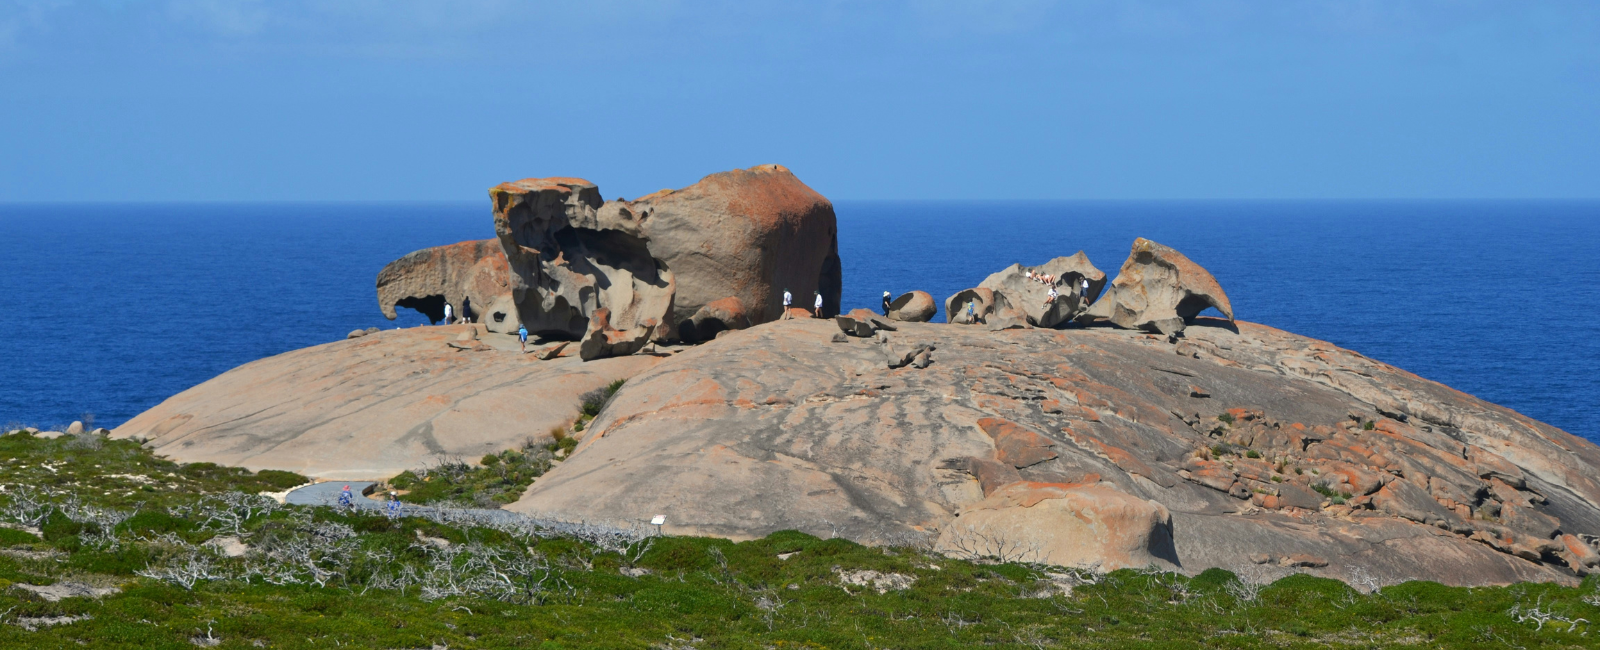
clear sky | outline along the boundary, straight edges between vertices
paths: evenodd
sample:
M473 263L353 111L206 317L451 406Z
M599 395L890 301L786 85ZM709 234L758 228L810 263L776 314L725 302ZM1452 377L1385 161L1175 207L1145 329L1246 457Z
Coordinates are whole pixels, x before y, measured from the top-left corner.
M596 181L608 199L685 185L710 172L780 162L833 199L1600 198L1600 3L1589 1L1296 1L990 0L519 2L504 0L0 0L0 201L115 200L479 200L493 183L531 176L573 175Z

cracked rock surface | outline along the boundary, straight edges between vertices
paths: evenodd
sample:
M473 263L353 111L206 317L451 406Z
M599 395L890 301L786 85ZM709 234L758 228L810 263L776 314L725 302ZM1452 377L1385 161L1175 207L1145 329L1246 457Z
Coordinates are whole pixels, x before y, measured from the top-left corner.
M1384 583L1421 579L1461 585L1574 579L1600 567L1600 447L1550 426L1331 344L1248 323L1199 318L1174 345L1166 336L1113 328L1003 330L903 322L890 345L859 337L835 344L836 322L783 320L735 332L677 355L630 379L588 431L575 455L535 483L512 511L624 523L666 513L670 533L752 538L787 528L875 543L931 542L950 552L1009 553L1019 558L1108 568L1164 563L1192 573L1207 569L1301 571L1340 579L1369 574ZM923 346L937 348L935 364L889 368L890 355Z

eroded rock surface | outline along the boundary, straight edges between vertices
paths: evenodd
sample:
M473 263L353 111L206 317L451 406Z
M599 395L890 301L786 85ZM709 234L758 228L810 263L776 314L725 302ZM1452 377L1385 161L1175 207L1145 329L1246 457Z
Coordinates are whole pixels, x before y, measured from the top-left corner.
M1100 294L1106 282L1106 275L1094 266L1084 252L1080 251L1071 256L1055 258L1042 265L1027 267L1017 264L990 275L978 286L1005 297L1005 304L1017 310L1031 324L1038 327L1054 328L1069 322L1084 311ZM1048 295L1052 285L1058 293L1052 301ZM1088 292L1083 291L1081 281L1086 279L1089 283ZM1047 283L1034 278L1045 277L1052 279ZM1017 317L1017 314L1003 314L1009 317ZM963 295L958 293L952 300Z
M1166 562L1193 573L1215 565L1235 571L1299 571L1346 579L1359 570L1387 583L1421 578L1459 585L1572 579L1600 564L1595 542L1600 534L1600 448L1555 428L1332 345L1253 324L1201 318L1175 346L1165 336L1112 328L1003 330L901 322L889 345L861 337L833 343L838 324L810 319L769 323L690 349L631 379L590 428L576 454L537 482L512 510L578 519L639 522L666 513L668 532L750 538L786 528L871 542L935 541L945 550L973 549L973 539L1002 543L1031 559L1108 568ZM920 347L937 350L930 366L889 368L891 358Z
M528 439L548 439L551 428L568 425L577 413L581 393L636 374L660 362L655 356L634 356L583 364L575 355L543 361L522 352L515 336L481 333L466 338L479 352L449 346L473 326L458 325L381 331L357 338L294 351L245 364L170 398L112 431L112 437L147 439L156 452L184 462L207 462L251 468L291 470L316 478L380 480L452 456L471 459L518 446Z
M387 265L377 276L377 294L381 311L390 320L397 318L396 307L411 308L423 313L433 322L443 321L445 304L450 304L457 318L472 315L477 322L491 322L487 310L497 301L510 294L507 262L498 242L492 239L465 242L415 251ZM502 311L499 320L493 320L497 331L515 331L517 326L514 320L505 328L507 316L516 317Z
M1215 308L1231 321L1234 317L1231 304L1220 286L1210 273L1175 250L1140 237L1134 243L1129 255L1107 293L1078 318L1083 322L1106 321L1119 327L1171 334L1176 334L1207 308Z

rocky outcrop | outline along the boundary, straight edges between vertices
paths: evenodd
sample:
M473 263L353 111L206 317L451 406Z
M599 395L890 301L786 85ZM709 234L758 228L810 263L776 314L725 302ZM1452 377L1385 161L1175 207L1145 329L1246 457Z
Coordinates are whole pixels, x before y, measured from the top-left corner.
M682 190L665 190L631 201L602 201L595 184L571 178L527 179L493 188L496 230L510 266L512 295L521 318L535 333L572 337L582 336L595 309L609 308L612 327L625 331L655 319L657 339L674 339L706 305L731 297L738 300L751 324L778 319L783 313L778 297L786 288L798 297L822 292L825 314L838 314L841 283L835 219L831 204L780 165L766 165L711 175Z
M1078 318L1083 322L1105 321L1122 328L1139 329L1171 335L1181 331L1206 308L1215 308L1230 320L1234 319L1231 304L1220 286L1210 273L1177 251L1149 240L1139 238L1134 243L1129 256L1107 294Z
M513 510L587 520L637 521L668 514L667 532L749 538L788 528L876 543L930 542L949 552L1112 568L1157 563L1193 573L1213 566L1238 571L1299 571L1342 579L1361 571L1387 583L1419 578L1461 585L1573 579L1600 566L1600 448L1539 422L1328 344L1253 324L1200 317L1176 345L1168 337L1115 328L1007 331L902 322L888 340L849 337L835 344L838 325L809 319L766 324L682 353L631 379L589 429L576 454L535 483ZM903 364L908 352L934 351L931 365Z
M391 320L397 318L396 306L415 309L436 323L444 319L444 307L448 302L457 318L471 316L475 322L489 322L485 310L510 294L506 259L496 239L465 242L415 251L387 265L377 276L377 293L381 312ZM504 328L506 314L501 314L496 331L516 331L516 323Z
M937 306L931 295L919 290L914 290L900 296L891 302L886 314L889 319L908 322L927 322L931 320L936 312Z
M1039 327L1054 328L1069 322L1084 311L1099 296L1107 277L1089 261L1085 253L1080 251L1071 256L1055 258L1042 265L1029 267L1015 264L986 278L978 287L1004 296L1008 305L1019 311L1029 324ZM1082 280L1088 280L1089 286L1087 293L1082 288ZM1049 294L1052 286L1058 295L1051 300ZM1050 282L1040 281L1041 277L1048 277Z
M675 273L650 253L640 221L646 217L617 202L603 203L596 185L577 178L546 178L504 183L490 190L496 233L509 264L511 293L521 322L536 335L577 338L589 331L590 317L597 309L608 309L610 327L629 331L646 321L667 322L673 311Z
M473 352L448 346L472 327L459 325L385 330L350 339L294 351L248 363L174 396L113 430L112 437L146 439L157 453L184 461L294 471L316 478L379 480L450 457L470 459L522 445L527 439L550 441L549 430L569 424L577 413L582 393L643 372L661 360L654 356L636 356L583 363L575 355L538 362L533 354L522 354L516 337L479 331L469 346L483 345L486 350Z
M648 320L629 329L620 331L611 327L609 310L600 307L592 313L589 319L589 328L580 344L580 359L588 361L609 357L633 355L643 349L651 341L655 328L659 325L653 320Z

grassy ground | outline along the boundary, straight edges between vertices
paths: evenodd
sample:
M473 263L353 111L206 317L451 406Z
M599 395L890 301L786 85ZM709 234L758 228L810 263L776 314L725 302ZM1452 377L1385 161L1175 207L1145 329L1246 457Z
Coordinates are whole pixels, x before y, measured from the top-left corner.
M11 434L0 443L0 548L0 647L221 648L605 648L1482 647L1600 648L1600 581L1592 579L1579 588L1538 585L1466 589L1411 582L1364 594L1336 581L1294 575L1267 586L1248 585L1217 569L1195 577L1126 570L1103 575L1041 566L960 561L912 549L877 549L787 531L740 544L704 538L653 538L648 532L534 521L490 524L447 512L428 518L401 518L286 506L250 494L296 484L298 476L163 462L131 443L89 438L42 440ZM20 585L116 589L115 594L50 601Z

